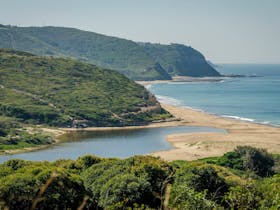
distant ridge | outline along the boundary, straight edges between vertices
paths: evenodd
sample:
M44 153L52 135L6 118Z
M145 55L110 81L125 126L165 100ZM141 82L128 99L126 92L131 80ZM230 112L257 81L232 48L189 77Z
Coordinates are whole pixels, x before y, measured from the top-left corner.
M0 48L7 48L25 51L40 55L44 55L60 57L71 57L103 67L115 70L134 80L169 80L173 76L192 76L196 77L211 76L221 76L214 68L209 65L202 54L193 48L178 44L164 45L145 43L137 43L129 40L118 38L81 30L73 28L55 27L50 26L46 27L26 27L6 26L0 24Z

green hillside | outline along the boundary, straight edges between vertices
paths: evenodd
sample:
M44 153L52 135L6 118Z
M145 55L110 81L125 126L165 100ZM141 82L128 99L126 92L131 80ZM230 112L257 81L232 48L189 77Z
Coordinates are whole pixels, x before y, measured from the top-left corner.
M12 134L9 129L14 122L33 125L41 124L50 126L71 127L102 126L114 126L137 125L146 124L155 120L162 120L171 116L161 108L155 97L148 92L144 87L135 83L119 73L115 71L102 69L91 64L84 63L71 59L34 56L28 53L10 50L0 49L0 121L7 122L7 126L0 128L0 135L5 136Z
M170 75L175 76L191 76L195 77L212 76L222 76L210 65L209 65L202 54L193 48L178 44L165 45L145 43L141 45L145 48L147 53L167 71Z
M116 70L124 74L128 77L135 80L164 80L171 79L171 75L196 76L219 76L219 74L208 64L200 53L183 45L165 45L143 44L124 39L102 35L92 32L84 31L72 28L56 27L13 27L0 25L0 47L20 50L29 52L40 55L44 55L75 58L106 68ZM182 50L178 46L186 49Z

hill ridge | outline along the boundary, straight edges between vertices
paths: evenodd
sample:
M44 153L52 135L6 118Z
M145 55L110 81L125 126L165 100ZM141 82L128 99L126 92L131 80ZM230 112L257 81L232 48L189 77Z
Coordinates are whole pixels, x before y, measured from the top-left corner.
M174 44L168 45L163 45L158 49L161 53L161 57L156 56L154 52L154 48L158 48L157 44L150 44L149 48L143 43L135 42L130 40L83 30L67 27L57 27L53 26L37 27L27 27L5 26L5 28L0 30L0 48L11 48L19 50L26 51L39 55L44 55L62 57L71 57L97 65L106 68L116 70L121 73L134 80L170 80L172 76L176 75L189 76L221 76L218 72L208 64L202 54L197 54L198 51L181 44L176 45L183 46L184 50L174 49ZM185 51L193 56L184 56ZM9 35L7 33L12 34L13 38Z

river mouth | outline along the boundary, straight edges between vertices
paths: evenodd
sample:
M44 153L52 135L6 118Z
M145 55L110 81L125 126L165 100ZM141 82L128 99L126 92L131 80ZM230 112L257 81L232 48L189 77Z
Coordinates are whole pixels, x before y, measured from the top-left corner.
M60 137L61 143L45 149L19 154L3 155L0 156L0 163L12 159L20 159L36 161L54 161L60 159L76 159L80 156L90 154L102 157L109 157L124 158L136 155L143 155L158 151L171 149L174 147L166 140L166 136L173 134L182 133L212 132L225 132L225 130L208 127L188 126L178 126L176 127L146 128L140 129L123 130L101 131L82 131L68 132Z

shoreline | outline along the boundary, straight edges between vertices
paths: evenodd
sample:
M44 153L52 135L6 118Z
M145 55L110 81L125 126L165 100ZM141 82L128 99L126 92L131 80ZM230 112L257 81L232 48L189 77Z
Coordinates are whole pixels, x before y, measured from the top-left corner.
M220 156L229 151L232 151L236 146L243 145L248 145L256 147L264 148L273 153L280 153L280 128L278 127L251 122L244 121L240 119L229 118L208 113L201 110L197 110L187 107L182 107L161 103L161 106L172 114L176 118L172 121L153 123L148 125L140 126L112 127L99 127L77 128L40 128L43 132L52 134L55 140L53 144L6 151L1 153L0 155L5 155L28 152L44 149L58 144L62 142L60 136L69 132L86 131L101 131L124 130L129 130L166 127L185 126L201 126L217 128L225 130L225 133L217 133L213 132L209 133L187 133L173 134L166 136L166 140L175 148L168 150L159 151L148 154L168 161L177 160L194 160L202 158Z
M38 146L22 148L10 150L1 151L0 156L3 155L10 155L29 152L46 149L66 141L61 139L61 136L70 132L92 131L104 131L125 130L135 130L139 129L156 128L170 127L185 126L187 125L188 121L187 121L180 119L173 119L168 121L162 122L157 122L151 123L147 125L137 126L112 127L98 127L76 128L57 128L43 127L37 128L40 130L45 134L52 136L54 140L54 142L50 144L44 145L38 145Z
M53 137L54 142L50 144L40 145L32 147L28 147L16 149L0 151L0 156L3 155L10 155L24 153L40 150L46 149L50 147L54 146L62 142L60 141L59 137L62 135L67 133L66 132L58 128L41 127L39 128L35 128L41 131L45 134L50 136Z
M105 131L124 130L134 130L141 129L154 128L173 127L180 126L184 126L189 125L186 123L190 123L186 120L176 119L176 120L164 122L157 122L151 123L147 125L135 126L114 127L95 127L77 128L60 128L58 129L65 132L69 132L86 131Z
M199 77L181 76L175 76L170 80L161 80L143 81L134 81L137 83L144 86L153 85L151 84L167 83L172 82L170 83L183 82L219 82L224 80L226 78L224 77Z
M194 160L209 157L221 156L225 153L233 150L237 146L244 145L257 147L266 149L272 153L280 153L280 128L270 125L244 121L240 119L234 119L207 113L207 112L195 110L190 108L176 106L172 105L162 104L162 107L178 118L184 119L188 119L187 126L206 126L215 128L224 129L228 133L194 133L176 134L168 135L167 138L168 142L174 146L174 149L156 152L150 154L168 161L177 160Z

